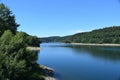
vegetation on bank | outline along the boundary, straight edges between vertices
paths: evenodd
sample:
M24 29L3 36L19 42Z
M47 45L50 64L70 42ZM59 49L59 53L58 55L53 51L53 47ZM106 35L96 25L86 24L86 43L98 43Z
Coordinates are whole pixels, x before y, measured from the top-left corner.
M32 36L24 32L16 32L22 34L23 34L25 39L25 41L27 45L27 46L40 47L40 43L41 43L40 39L36 36Z
M51 42L58 42L73 43L99 43L100 44L105 43L109 43L120 44L120 26L111 26L113 27L109 27L101 29L94 30L90 32L88 32L78 33L73 35L62 37L58 37L57 39L55 38L54 40L53 38ZM49 38L45 38L47 39L49 40ZM40 38L43 39L44 39L44 38Z
M0 80L44 80L44 76L43 69L39 67L39 66L36 62L38 56L37 52L26 49L27 46L39 46L40 41L39 40L36 36L32 36L27 34L28 33L23 32L19 32L17 31L17 27L19 27L19 26L16 22L14 14L10 10L9 8L4 5L5 4L0 3Z

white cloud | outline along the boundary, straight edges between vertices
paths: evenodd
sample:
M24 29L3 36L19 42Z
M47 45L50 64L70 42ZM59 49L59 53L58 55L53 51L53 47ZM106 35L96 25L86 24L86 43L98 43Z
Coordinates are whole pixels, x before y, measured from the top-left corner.
M75 33L81 33L86 31L80 30L76 30Z

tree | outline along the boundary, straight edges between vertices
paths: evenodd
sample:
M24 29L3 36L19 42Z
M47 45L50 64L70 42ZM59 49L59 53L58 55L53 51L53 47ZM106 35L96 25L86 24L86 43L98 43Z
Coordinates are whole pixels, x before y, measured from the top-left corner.
M19 35L13 36L12 32L8 30L9 31L5 31L3 35L1 36L0 41L0 48L1 46L0 51L0 61L1 59L0 67L0 71L1 69L0 74L1 72L0 76L3 76L1 77L7 80L17 80L15 79L19 80L25 78L26 78L23 74L28 72L27 66L26 62L27 62L24 55L25 55L26 51L25 46L23 39L23 37Z
M10 9L4 5L5 4L0 3L0 37L4 32L6 30L11 30L13 34L14 33L15 34L18 26L20 26L16 23L15 19L15 17L12 13L12 11L10 11Z
M3 4L0 4L0 80L41 80L43 79L42 74L44 74L40 72L41 70L42 69L38 67L40 66L36 63L37 57L37 53L26 49L26 46L28 46L27 40L29 40L25 37L29 35L27 35L21 32L18 32L16 31L18 26L20 26L15 22L15 18L11 11ZM38 42L34 44L37 45L39 41L37 37L30 36L33 38L32 41L29 42L31 43ZM34 73L38 75L39 76L35 76Z
M69 41L75 43L97 43L101 44L106 43L115 43L113 44L117 43L115 44L120 44L120 26L111 26L113 27L108 27L101 29L97 29L89 32L79 33L73 35L62 37L61 37L56 41L61 42ZM44 38L41 40L45 41L44 40L46 41L50 39L49 37L48 38ZM55 39L50 40L52 41Z
M40 43L40 39L36 36L32 36L24 32L17 32L17 34L20 34L24 36L25 44L26 42L27 46L30 46L39 47L41 42Z
M37 57L37 53L32 51L27 50L26 47L25 35L22 33L18 33L15 35L14 36L10 30L8 30L4 32L0 39L0 78L1 78L0 80L31 80L31 75L32 77L33 73L35 73L33 69L33 67L34 67L38 64L36 63Z
M26 38L27 42L29 46L34 46L39 47L40 45L40 41L38 37L34 36L32 36L28 35Z

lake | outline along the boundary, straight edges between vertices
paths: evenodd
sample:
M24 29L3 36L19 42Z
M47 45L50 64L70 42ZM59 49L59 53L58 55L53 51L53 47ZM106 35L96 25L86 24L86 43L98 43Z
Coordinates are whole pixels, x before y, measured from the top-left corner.
M38 61L36 61L40 64L42 64L50 67L54 69L55 71L55 77L59 78L59 80L120 80L120 47L107 47L89 46L75 46L67 44L59 43L44 43L42 44L41 45L41 49L39 53Z

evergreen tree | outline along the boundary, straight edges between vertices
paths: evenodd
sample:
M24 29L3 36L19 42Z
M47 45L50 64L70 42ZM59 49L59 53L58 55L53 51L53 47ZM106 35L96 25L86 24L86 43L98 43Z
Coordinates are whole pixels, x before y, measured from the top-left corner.
M19 26L15 21L15 16L12 14L12 10L11 12L10 9L4 5L5 4L0 3L0 37L4 32L6 30L11 30L13 34L14 33L15 34L18 26Z
M42 78L40 77L41 72L37 72L38 75L40 75L37 77L34 77L33 74L36 73L33 68L37 68L40 66L36 63L37 57L37 53L26 49L26 46L25 35L21 33L18 33L15 35L14 36L10 30L8 30L4 32L0 39L0 80L29 80L38 78L39 80Z
M37 53L26 49L26 46L28 46L27 39L28 41L27 35L21 32L17 32L16 34L17 28L19 26L15 21L15 17L9 9L9 8L4 5L5 4L0 4L0 80L43 80L42 73L40 71L42 70L38 67L40 66L36 63L37 57ZM35 45L33 43L36 42L38 42L38 38L36 37L31 36L29 37L33 37L32 41L29 42L33 44L31 45ZM35 43L36 46L37 45L40 43ZM38 75L37 76L35 75L34 74L34 73ZM36 69L37 67L37 71Z

